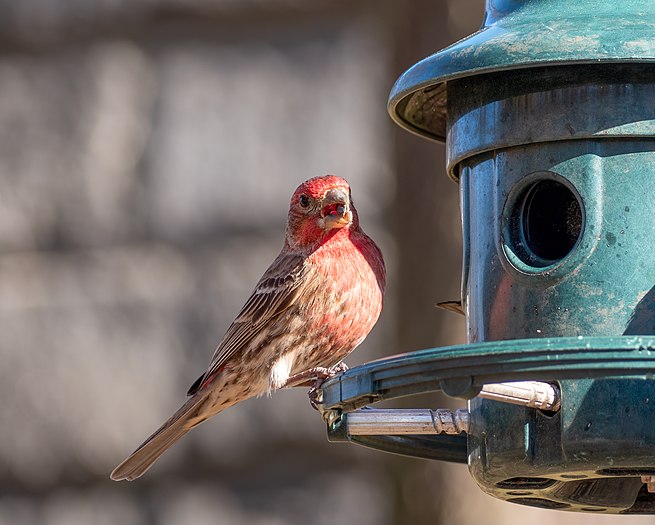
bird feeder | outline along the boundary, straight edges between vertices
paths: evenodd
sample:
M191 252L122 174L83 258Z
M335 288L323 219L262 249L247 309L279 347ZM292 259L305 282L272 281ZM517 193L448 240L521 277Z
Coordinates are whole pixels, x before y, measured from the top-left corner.
M462 305L466 313L468 345L424 350L376 361L350 370L322 385L323 407L330 439L351 441L383 450L419 457L467 463L472 476L484 492L509 501L537 507L601 513L655 513L655 217L655 3L651 0L488 0L482 30L414 65L394 84L388 110L399 125L423 137L446 142L448 175L460 185L464 249ZM384 399L437 390L469 400L467 410L383 410L363 407Z

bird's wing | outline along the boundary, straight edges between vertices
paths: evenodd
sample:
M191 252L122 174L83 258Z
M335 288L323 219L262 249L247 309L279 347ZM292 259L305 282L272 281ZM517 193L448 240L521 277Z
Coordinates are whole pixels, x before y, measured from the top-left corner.
M214 354L207 370L189 389L188 395L192 395L218 372L227 361L265 327L270 320L290 307L297 299L302 289L303 277L306 271L305 259L302 255L281 253L275 260L264 274L256 286L253 292L229 328Z

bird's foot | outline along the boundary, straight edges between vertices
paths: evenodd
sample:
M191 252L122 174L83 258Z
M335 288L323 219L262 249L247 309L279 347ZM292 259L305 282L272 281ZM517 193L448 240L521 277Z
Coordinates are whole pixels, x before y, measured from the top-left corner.
M287 388L303 386L311 386L308 394L311 406L318 410L318 406L322 401L322 395L320 388L326 380L348 370L348 366L344 362L340 362L331 367L316 367L294 375L289 377L281 388Z
M330 368L324 369L326 372L317 376L308 393L310 403L313 408L319 411L319 405L323 403L322 394L320 388L326 380L348 370L348 366L344 362L340 362Z
M340 362L331 367L315 367L289 377L280 388L287 388L313 386L319 380L322 382L329 378L349 369L346 364L342 362Z

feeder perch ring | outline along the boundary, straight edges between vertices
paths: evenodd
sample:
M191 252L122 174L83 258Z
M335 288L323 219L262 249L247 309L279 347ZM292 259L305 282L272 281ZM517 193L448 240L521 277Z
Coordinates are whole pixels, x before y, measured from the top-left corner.
M654 378L655 368L655 337L648 336L572 337L498 341L423 350L382 359L352 368L322 384L322 409L328 424L328 440L333 441L349 441L385 451L425 458L467 463L466 435L347 435L347 414L379 401L423 393L442 391L450 396L470 399L476 396L484 385L525 380L555 382L559 380L618 377Z

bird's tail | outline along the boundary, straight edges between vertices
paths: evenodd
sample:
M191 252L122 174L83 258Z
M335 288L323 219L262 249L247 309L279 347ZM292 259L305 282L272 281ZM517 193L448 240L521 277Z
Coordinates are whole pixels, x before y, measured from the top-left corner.
M110 476L115 481L125 480L132 481L143 475L166 450L193 428L204 421L207 417L198 414L207 399L207 392L202 392L193 396L167 421L142 444L127 458L113 470Z

